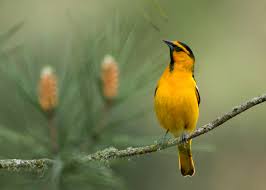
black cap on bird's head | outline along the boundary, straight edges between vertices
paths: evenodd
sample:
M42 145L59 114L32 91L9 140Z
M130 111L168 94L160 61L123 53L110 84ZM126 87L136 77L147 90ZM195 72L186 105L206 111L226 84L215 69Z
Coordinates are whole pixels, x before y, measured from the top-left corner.
M177 41L173 41L163 40L168 46L170 49L171 54L173 51L180 52L182 52L180 51L187 53L194 61L195 59L195 58L193 53L191 49L184 43Z

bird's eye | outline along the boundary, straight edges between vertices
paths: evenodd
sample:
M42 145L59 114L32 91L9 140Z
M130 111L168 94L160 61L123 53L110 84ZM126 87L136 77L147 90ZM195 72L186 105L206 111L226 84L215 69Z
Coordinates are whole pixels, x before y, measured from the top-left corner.
M174 48L174 49L176 52L185 51L180 47L175 45Z

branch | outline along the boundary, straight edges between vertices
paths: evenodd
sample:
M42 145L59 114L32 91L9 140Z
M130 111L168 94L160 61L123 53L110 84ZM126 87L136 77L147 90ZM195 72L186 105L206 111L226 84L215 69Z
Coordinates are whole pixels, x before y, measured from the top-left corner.
M128 148L123 150L119 150L115 148L112 147L95 153L82 158L83 161L98 160L109 160L119 158L129 157L139 155L155 152L164 149L180 144L182 141L178 138L173 138L161 145L157 144L154 144L146 146L133 148L131 147ZM209 132L210 131L216 128L232 118L252 107L266 101L266 94L256 97L253 98L246 102L238 106L232 108L232 110L220 116L211 122L199 128L186 139L187 140L192 139L199 136Z
M134 156L146 154L154 152L174 146L182 142L179 138L173 138L161 145L157 144L153 144L145 146L133 148L129 147L123 150L119 150L113 147L108 148L86 156L77 157L72 159L72 161L77 162L85 163L91 161L103 161ZM240 105L235 107L230 111L217 118L211 122L199 128L187 138L187 140L192 139L201 135L205 134L221 125L227 121L250 108L259 104L266 101L266 94L260 96L252 98L252 99ZM37 170L41 170L45 168L53 165L55 161L49 159L29 160L18 160L0 160L0 169L6 169L12 171L16 171L22 169Z
M31 171L35 171L40 172L47 168L52 166L53 165L55 161L48 159L43 159L29 160L11 159L6 159L4 160L0 160L0 169L2 170L6 170L14 172L15 171L19 172L20 171L24 170Z

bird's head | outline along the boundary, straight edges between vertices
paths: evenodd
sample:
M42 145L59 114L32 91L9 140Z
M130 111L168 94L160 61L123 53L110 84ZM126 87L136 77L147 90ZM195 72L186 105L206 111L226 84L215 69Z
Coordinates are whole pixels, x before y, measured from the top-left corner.
M191 49L185 44L181 42L177 41L173 41L163 40L168 46L170 50L170 56L171 60L170 65L170 71L174 69L175 67L193 72L194 67L195 59L194 55Z

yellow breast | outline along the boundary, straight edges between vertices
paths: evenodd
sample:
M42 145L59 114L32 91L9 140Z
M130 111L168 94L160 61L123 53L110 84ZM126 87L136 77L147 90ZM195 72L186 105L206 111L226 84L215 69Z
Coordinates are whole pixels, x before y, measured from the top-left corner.
M167 68L158 83L156 93L154 99L155 111L158 119L160 123L163 128L167 129L177 137L181 135L184 131L189 133L193 132L196 127L199 111L198 105L195 88L196 88L196 84L193 78L191 73L183 72L169 72L169 69Z

